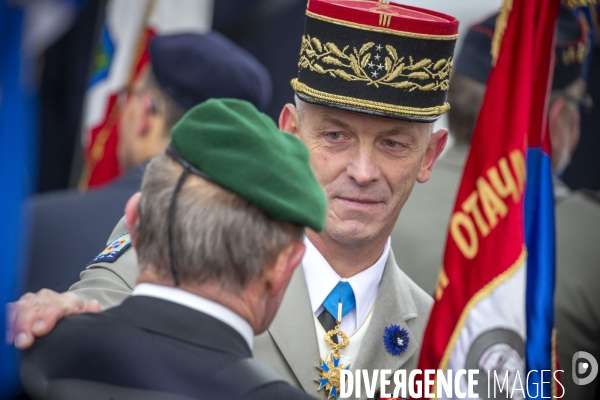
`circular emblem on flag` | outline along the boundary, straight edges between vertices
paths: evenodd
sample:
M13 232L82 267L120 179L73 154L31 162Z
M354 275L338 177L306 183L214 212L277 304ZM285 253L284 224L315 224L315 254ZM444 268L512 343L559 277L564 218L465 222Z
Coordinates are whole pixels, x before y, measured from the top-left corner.
M474 340L468 352L465 364L465 369L479 370L479 376L484 379L478 379L478 383L475 387L474 391L481 399L488 400L488 383L493 388L494 380L494 371L500 381L504 380L508 371L508 385L502 393L506 395L506 388L512 388L518 373L523 378L525 370L525 344L523 338L516 332L512 330L500 328L485 331ZM514 399L522 399L520 391L513 391ZM486 381L488 376L487 371L490 371L490 382Z

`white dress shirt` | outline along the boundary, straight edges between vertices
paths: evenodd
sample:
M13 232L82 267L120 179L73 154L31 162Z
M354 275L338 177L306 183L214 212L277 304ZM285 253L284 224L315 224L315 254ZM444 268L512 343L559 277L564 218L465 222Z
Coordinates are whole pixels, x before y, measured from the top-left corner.
M341 278L334 270L312 243L305 237L304 242L306 246L306 251L302 261L310 298L312 309L316 316L320 315L323 309L322 303L340 280L349 282L353 290L356 302L356 308L343 317L339 328L349 336L354 334L365 321L374 305L390 250L390 241L389 237L380 257L372 266L350 278Z
M252 328L249 323L237 314L222 305L189 292L177 288L147 283L141 283L136 285L132 293L133 296L145 296L157 298L179 304L206 314L223 322L238 332L245 339L251 351L253 348L253 343L254 333Z

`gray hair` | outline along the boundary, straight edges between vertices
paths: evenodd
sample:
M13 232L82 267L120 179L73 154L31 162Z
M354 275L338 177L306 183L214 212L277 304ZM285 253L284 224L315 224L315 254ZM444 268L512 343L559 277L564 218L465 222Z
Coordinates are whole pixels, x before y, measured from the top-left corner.
M280 252L292 242L302 240L303 228L271 218L247 200L220 186L194 175L189 175L177 196L175 216L173 222L173 254L181 283L196 283L219 282L225 287L235 290L245 287L249 281L262 274L265 267L274 263ZM142 196L138 207L139 221L136 246L139 264L142 268L153 266L162 277L170 277L170 267L168 259L167 214L174 188L183 168L167 155L163 154L152 159L146 169L142 185Z

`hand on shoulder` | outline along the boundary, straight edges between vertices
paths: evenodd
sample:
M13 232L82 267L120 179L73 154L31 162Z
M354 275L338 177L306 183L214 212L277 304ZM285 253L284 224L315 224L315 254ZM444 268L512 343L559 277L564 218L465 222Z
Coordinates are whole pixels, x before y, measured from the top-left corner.
M52 331L59 320L66 316L87 312L97 312L103 311L96 299L86 303L73 292L58 293L48 289L43 289L35 293L26 293L17 301L6 305L7 324L6 339L7 344L13 344L19 349L23 350L29 348L34 342L36 338L46 335Z

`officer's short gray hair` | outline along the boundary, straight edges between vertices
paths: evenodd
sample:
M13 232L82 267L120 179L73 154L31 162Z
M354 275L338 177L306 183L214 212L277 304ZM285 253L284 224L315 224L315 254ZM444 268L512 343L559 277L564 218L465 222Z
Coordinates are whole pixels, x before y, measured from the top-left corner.
M179 278L182 283L195 283L218 282L231 289L241 289L251 280L261 274L266 266L271 265L282 250L292 242L302 240L303 231L301 227L272 219L244 198L216 184L191 174L177 195L176 209L173 223L173 250ZM168 255L167 220L168 210L175 185L183 170L181 166L163 153L151 160L146 169L142 185L142 196L138 206L139 224L136 230L137 236L136 247L139 265L143 268L153 266L162 277L169 278L171 273Z

